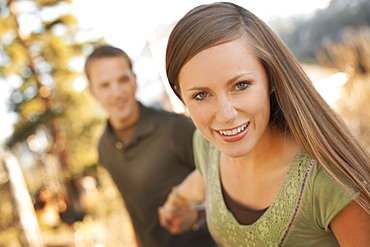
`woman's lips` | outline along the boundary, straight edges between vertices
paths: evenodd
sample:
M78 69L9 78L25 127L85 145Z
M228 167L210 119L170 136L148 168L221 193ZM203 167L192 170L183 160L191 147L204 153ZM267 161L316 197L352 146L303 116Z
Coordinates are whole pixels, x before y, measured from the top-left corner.
M218 131L217 132L221 137L224 141L229 142L236 142L242 139L248 132L249 128L248 129L250 121L236 128L228 130L224 130Z

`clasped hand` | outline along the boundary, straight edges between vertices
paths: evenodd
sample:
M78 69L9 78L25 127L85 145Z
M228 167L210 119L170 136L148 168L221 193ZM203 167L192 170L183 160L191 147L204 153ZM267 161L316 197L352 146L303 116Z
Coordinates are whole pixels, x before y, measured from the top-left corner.
M175 187L169 195L166 201L163 206L158 209L159 219L161 226L170 231L174 235L183 233L189 230L197 223L198 219L198 213L194 205L195 202L188 201L180 196L175 192L176 188Z

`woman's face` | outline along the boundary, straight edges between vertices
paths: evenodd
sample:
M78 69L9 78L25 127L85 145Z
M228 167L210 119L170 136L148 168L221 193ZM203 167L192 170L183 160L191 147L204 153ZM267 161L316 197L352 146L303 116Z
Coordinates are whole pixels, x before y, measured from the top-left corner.
M231 157L242 157L256 148L264 149L269 142L270 128L268 127L270 111L269 89L267 76L263 67L242 38L204 50L192 58L184 65L179 74L179 83L182 98L188 109L190 115L199 131L212 143L225 154Z

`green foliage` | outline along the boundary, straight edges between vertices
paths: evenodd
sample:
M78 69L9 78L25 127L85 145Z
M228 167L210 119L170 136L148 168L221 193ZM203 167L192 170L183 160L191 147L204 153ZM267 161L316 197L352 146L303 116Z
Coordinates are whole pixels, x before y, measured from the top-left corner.
M68 13L64 14L55 14L54 18L43 20L41 15L37 13L59 7L63 4L70 4L71 0L58 1L48 0L35 0L31 1L21 0L9 0L6 5L2 2L0 17L0 34L2 59L0 59L0 77L10 84L14 89L10 97L9 104L10 109L18 114L18 120L14 126L14 132L7 142L9 148L15 147L17 143L26 141L29 136L34 135L41 125L50 135L50 144L45 152L54 154L60 158L60 162L67 174L82 171L86 165L96 163L96 146L91 144L91 138L97 138L99 127L102 122L93 109L94 105L89 95L85 92L77 92L73 88L76 79L81 77L81 72L71 66L71 61L85 57L84 50L94 42L80 42L75 39L79 31L76 18ZM27 26L27 23L22 22L22 17L33 15L34 22L39 24L37 28ZM14 78L21 82L15 83Z

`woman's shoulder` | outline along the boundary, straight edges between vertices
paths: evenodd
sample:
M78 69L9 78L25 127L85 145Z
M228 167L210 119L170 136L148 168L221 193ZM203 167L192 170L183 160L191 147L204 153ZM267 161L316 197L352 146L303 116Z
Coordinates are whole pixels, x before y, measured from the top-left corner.
M194 153L197 153L198 156L202 156L205 155L207 149L209 144L208 144L209 142L207 140L201 133L198 129L195 129L194 133L193 134L193 141Z
M330 173L323 168L319 163L315 162L311 169L310 174L308 178L306 192L306 199L309 200L311 205L316 213L314 217L317 224L326 230L329 230L329 225L331 221L335 216L339 212L347 205L352 201L358 196L357 190L353 187L352 191L345 190L343 186L339 184L342 182L346 184L346 180L343 175L343 180L339 181L335 179Z
M210 150L214 148L215 148L201 133L198 129L196 129L193 134L193 146L194 156L197 169L198 168L203 176L206 169L207 163L207 155L209 155Z

